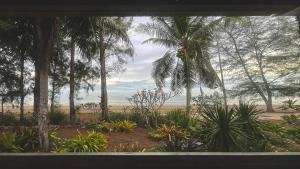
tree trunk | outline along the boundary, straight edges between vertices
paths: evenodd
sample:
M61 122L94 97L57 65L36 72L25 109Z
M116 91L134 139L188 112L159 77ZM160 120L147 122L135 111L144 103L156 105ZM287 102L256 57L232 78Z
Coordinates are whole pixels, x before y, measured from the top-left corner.
M54 104L55 98L55 92L54 87L55 89L54 81L52 83L52 88L50 102L51 102L50 105L51 103L50 107L50 111L53 112L55 107L55 102ZM51 79L53 80L55 79Z
M22 55L20 59L20 122L23 122L24 118L24 97L25 99L24 90L24 58L23 53L22 51Z
M33 113L33 117L36 118L38 117L39 107L39 96L40 98L39 89L40 91L39 86L40 86L39 75L39 66L38 61L39 63L38 58L39 58L38 53L38 48L37 46L38 42L37 31L36 34L34 37L34 51L35 51L34 53L35 57L34 55L35 60L34 64L35 70L35 74L34 81L35 79L34 86L34 102Z
M48 75L49 59L50 51L52 50L53 42L52 44L53 39L55 22L55 18L38 18L37 21L37 28L39 44L38 47L39 67L38 72L39 70L39 95L40 93L39 102L38 122L39 130L39 141L40 151L45 152L49 152L48 125Z
M255 83L247 68L246 69L246 65L243 59L237 46L236 40L234 38L229 32L228 34L231 38L232 39L234 44L235 50L239 58L239 60L241 63L246 75L250 81L252 85L253 85L257 92L261 97L266 104L267 105L271 104L272 106L272 100L269 104L268 98L265 95L261 88ZM268 112L268 107L267 110ZM268 96L269 98L269 95Z
M1 110L2 108L1 116L2 121L4 117L4 96L2 96L1 103Z
M70 94L69 98L70 114L70 120L71 124L75 124L76 120L75 105L74 101L75 91L75 77L74 73L75 61L75 44L72 38L71 41L71 47L70 51L71 55L70 64Z
M200 96L203 97L204 95L203 88L202 90L201 81L199 84Z
M221 84L222 82L221 86L222 85L221 87L223 92L224 102L225 109L228 110L227 99L226 91L224 82L223 69L221 59L219 47L219 44L217 40L217 47L218 57L220 70L221 76Z
M191 101L192 97L191 92L191 84L190 79L191 77L190 73L189 60L187 50L185 47L184 51L185 59L185 65L184 63L186 74L186 78L185 76L186 80L186 112L189 114L191 110Z
M105 56L104 39L102 35L100 35L100 59L99 57L100 64L101 84L101 103L102 119L106 121L110 121L108 113L108 105L107 94L106 77L106 69Z

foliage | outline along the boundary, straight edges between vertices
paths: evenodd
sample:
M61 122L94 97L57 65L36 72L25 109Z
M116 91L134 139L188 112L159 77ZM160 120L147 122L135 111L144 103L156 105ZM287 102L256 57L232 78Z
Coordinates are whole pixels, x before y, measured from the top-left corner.
M213 106L217 104L220 105L221 105L223 101L221 100L223 99L222 96L220 96L218 92L214 92L214 93L210 95L206 95L202 96L201 95L193 98L194 105L197 107L197 112L199 112L199 113L203 111L204 111L205 108L208 108Z
M296 102L299 100L294 100L290 99L285 101L284 101L282 106L279 107L283 110L292 109L293 109L297 111L299 111L300 109L300 105L296 105Z
M299 114L298 116L294 114L289 114L291 115L286 115L282 116L282 119L288 124L295 125L300 124L300 118Z
M54 109L54 110L48 113L49 121L50 119L50 124L59 125L64 123L65 121L66 123L66 117L64 113L58 109Z
M228 73L228 77L233 81L239 81L231 89L229 94L233 97L239 97L242 95L246 95L258 97L265 102L268 111L274 111L272 107L272 97L275 95L289 95L284 92L290 89L288 88L298 88L299 92L299 86L293 85L295 81L295 77L294 75L298 73L299 65L298 63L299 41L300 36L297 32L297 23L295 22L293 17L276 17L247 16L235 18L233 17L226 18L222 21L215 33L218 35L218 39L220 50L226 64L225 69ZM294 77L293 81L286 81L290 77Z
M168 114L165 115L165 120L167 124L174 125L181 127L188 130L193 127L196 127L197 121L196 119L192 117L186 112L180 109L176 109L178 110L174 110L166 113Z
M111 132L128 132L132 131L136 126L136 123L131 122L126 120L122 121L117 121L107 122L103 122L97 125L96 124L96 129L100 131Z
M14 134L15 132L17 137L18 143L21 146L25 152L33 152L38 150L39 142L39 136L37 128L21 127L14 131Z
M288 137L288 130L286 130L286 128L277 124L269 122L265 122L261 124L265 138L266 144L266 150L264 151L284 151L286 150L286 146L288 143L289 142Z
M28 126L29 127L38 125L38 121L37 117L36 117L32 115L33 116L24 116L23 121L21 123L22 126ZM30 114L29 112L28 114Z
M146 127L150 127L148 128L154 127L158 127L158 123L160 116L160 109L164 104L164 103L172 97L171 93L166 93L159 89L149 90L144 89L144 90L138 92L129 98L128 99L128 100L134 108L132 109L135 113L139 113L140 115L144 120Z
M215 105L215 106L205 110L202 114L203 122L199 132L201 139L206 146L209 151L235 151L243 149L241 144L243 139L241 138L246 137L242 129L241 124L232 108L228 112L223 107L219 105Z
M109 119L112 121L119 121L128 120L128 114L126 113L120 112L122 113L117 113L113 112L115 113L110 113L109 115Z
M243 140L244 150L245 151L264 151L266 147L265 148L266 144L265 136L261 127L259 126L261 125L258 119L257 113L259 112L256 108L256 104L250 103L250 104L245 102L239 101L239 105L238 106L234 105L234 110L236 113L238 121L240 121L241 125L241 127L246 136Z
M300 144L300 127L296 127L298 128L288 130L287 132L287 136L288 135L290 139L294 140L296 143Z
M170 152L177 151L184 151L186 146L187 141L189 137L189 133L184 129L180 127L173 125L163 125L163 126L154 131L153 131L149 133L150 137L151 137L157 140L160 140L165 151L172 151Z
M83 135L79 132L76 138L63 140L60 145L59 145L55 151L60 152L101 152L105 150L107 146L107 139L103 134L95 132L96 131L90 131Z
M143 43L151 43L166 46L169 50L164 55L153 63L153 68L152 75L157 86L160 88L165 87L166 79L171 78L171 89L174 91L179 91L183 88L186 88L187 104L187 111L190 107L191 93L191 89L197 79L203 83L207 84L207 86L213 88L218 81L218 78L211 64L208 54L208 47L212 39L212 28L215 22L210 22L207 17L195 17L180 16L176 17L152 17L153 22L140 25L139 29L153 37L151 37Z
M145 152L147 149L143 147L136 142L134 143L128 143L122 144L122 143L118 145L114 148L114 152Z
M245 102L239 101L239 105L237 107L235 104L234 109L237 115L238 120L241 122L244 129L248 135L252 133L250 132L256 131L258 126L259 126L259 123L257 114L258 112L256 108L256 105L251 103L251 104Z
M0 152L12 152L16 153L17 152L21 152L23 150L21 146L17 144L17 137L16 133L1 133L0 142Z
M14 114L10 112L8 112L6 113L0 114L0 125L9 126L17 125L18 123L19 122Z

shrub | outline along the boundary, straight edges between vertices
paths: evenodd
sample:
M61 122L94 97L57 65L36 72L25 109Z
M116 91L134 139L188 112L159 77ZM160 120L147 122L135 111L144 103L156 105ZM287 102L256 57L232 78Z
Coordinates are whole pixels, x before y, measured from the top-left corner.
M180 127L173 125L170 126L164 125L163 126L154 131L149 133L151 137L157 140L160 140L165 151L181 151L185 150L185 147L189 136L188 132L184 129Z
M300 144L300 127L296 127L298 128L288 130L287 133L290 139L294 140L296 143Z
M36 126L38 124L38 120L37 117L31 116L25 116L22 122L23 127L24 126L28 126L31 127L32 126Z
M38 129L36 128L31 128L26 127L22 128L18 128L17 130L14 130L14 134L15 132L17 137L18 143L21 147L22 147L25 152L32 152L38 150L39 142L39 138Z
M264 151L284 151L286 148L287 143L288 145L289 139L288 141L289 137L288 130L287 130L283 127L277 124L272 123L268 122L265 122L261 124L266 143L266 150Z
M299 118L300 116L297 116L293 114L289 115L286 115L282 116L282 118L285 122L286 123L291 125L295 125L299 124Z
M94 131L90 131L92 132L87 132L87 133L83 135L79 132L77 137L72 139L63 140L61 144L58 146L56 151L59 152L101 152L105 150L107 146L107 139L102 133L98 133Z
M160 115L160 109L164 104L166 101L172 97L172 93L166 93L159 89L149 90L144 89L144 90L138 92L129 98L128 99L133 108L132 110L136 113L140 114L139 118L143 118L143 121L146 127L150 128L154 127L157 128ZM151 122L152 122L154 126L152 126Z
M110 113L109 115L109 119L112 121L119 121L128 120L128 115L124 113Z
M296 102L299 100L295 100L289 99L290 100L283 101L283 105L279 107L283 110L292 109L298 111L300 110L300 105L296 105Z
M18 125L19 121L13 113L9 112L5 113L4 113L0 115L0 125L9 126L11 126Z
M171 125L174 125L179 126L188 130L194 127L196 127L197 123L197 120L189 115L189 114L184 111L180 110L182 109L178 109L167 113L165 117L166 124L167 123Z
M131 122L126 120L122 121L113 121L109 123L107 122L99 123L101 124L96 125L96 129L101 131L108 132L129 132L133 130L136 126L136 123Z
M137 143L128 143L122 144L122 143L118 145L114 148L114 152L145 152L146 150L147 149L143 147L136 142Z
M19 144L18 145L17 136L15 133L2 133L0 139L0 152L12 152L16 153L17 152L21 152L23 150Z
M223 107L219 105L214 106L206 109L202 114L203 119L203 123L199 131L200 136L202 141L206 145L208 150L213 151L236 151L242 149L242 142L241 138L244 138L245 136L243 132L241 124L232 108L228 112Z
M66 120L65 114L59 110L57 109L54 110L48 113L49 118L50 122L50 124L58 125L63 124Z

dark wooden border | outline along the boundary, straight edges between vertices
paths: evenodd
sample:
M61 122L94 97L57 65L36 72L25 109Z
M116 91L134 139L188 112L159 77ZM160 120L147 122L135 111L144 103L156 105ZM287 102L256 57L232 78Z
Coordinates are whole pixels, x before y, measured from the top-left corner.
M77 169L100 169L98 168L107 169L300 169L300 153L76 153L62 154L40 153L31 153L29 154L0 154L0 168L3 169Z
M300 153L72 153L64 154L42 153L34 153L12 154L2 153L0 156L0 169L97 169L101 168L106 169L300 169ZM119 15L123 16L160 15L272 15L270 14L280 15L292 11L289 15L296 15L295 10L300 4L300 0L46 0L7 0L1 1L0 10L0 15L20 16L18 15L43 16L74 15Z
M121 16L128 15L132 16L151 15L269 15L273 14L278 15L283 14L300 6L300 0L2 0L0 7L0 15L30 15L34 16L63 15L121 15Z

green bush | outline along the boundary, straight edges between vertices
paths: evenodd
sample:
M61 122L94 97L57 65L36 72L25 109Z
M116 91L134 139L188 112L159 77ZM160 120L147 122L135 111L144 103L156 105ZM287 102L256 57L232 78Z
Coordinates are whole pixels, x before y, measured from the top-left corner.
M109 119L112 121L119 121L128 120L128 115L124 113L110 113L109 115Z
M92 132L87 132L87 133L83 135L79 132L77 137L72 139L63 140L59 146L57 147L56 152L101 152L105 150L106 150L108 141L107 142L107 138L101 133L96 132L94 131L90 131Z
M19 124L19 121L13 113L9 112L1 114L0 115L0 125L7 126L14 126Z
M197 122L197 120L193 118L187 113L186 112L181 110L182 109L178 109L167 113L165 116L165 119L167 124L179 126L186 129L189 129L196 126Z
M0 152L14 152L14 153L23 151L22 147L18 144L18 142L16 133L2 133L0 137Z
M286 123L291 125L295 125L299 124L299 120L300 122L299 118L300 116L297 116L293 114L289 115L286 115L282 116L282 118L285 122Z
M37 117L31 116L25 116L22 122L23 127L24 126L28 126L29 127L38 125L38 121Z
M154 131L153 131L149 133L150 137L155 138L153 139L159 140L162 144L163 149L166 151L174 152L179 151L184 151L187 143L187 141L189 138L189 133L184 129L180 127L173 125L170 126L164 125L163 126Z
M64 113L57 109L55 109L55 110L48 113L49 118L50 122L50 124L58 125L62 124L66 122L66 117Z

